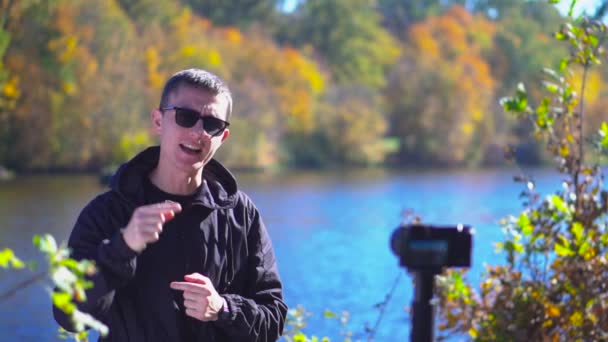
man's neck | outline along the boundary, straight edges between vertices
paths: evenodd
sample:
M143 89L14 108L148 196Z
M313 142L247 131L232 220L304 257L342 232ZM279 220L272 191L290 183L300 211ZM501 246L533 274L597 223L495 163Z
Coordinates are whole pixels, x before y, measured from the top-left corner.
M196 174L183 173L169 168L160 161L158 165L149 175L149 178L152 183L161 190L170 194L179 195L191 195L200 187L203 181L201 168Z

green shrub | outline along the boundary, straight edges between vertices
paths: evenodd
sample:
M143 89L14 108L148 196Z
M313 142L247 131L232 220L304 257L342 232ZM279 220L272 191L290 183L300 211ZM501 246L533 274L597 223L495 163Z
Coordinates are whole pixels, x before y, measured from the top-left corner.
M592 67L598 65L605 55L606 24L584 17L573 20L572 16L554 36L558 42L569 44L570 55L565 57L557 70L544 69L547 79L543 84L547 96L536 106L530 103L524 86L520 84L515 96L501 100L504 109L530 122L538 139L543 141L555 161L557 169L564 178L554 193L544 196L536 192L533 180L522 174L515 178L524 185L522 211L501 221L506 239L496 246L507 257L504 265L488 266L482 276L479 290L465 281L463 272L451 271L438 278L438 327L442 335L457 333L468 334L474 341L587 341L608 340L608 215L608 192L604 189L600 158L608 149L608 125L604 121L594 133L585 131L585 112L586 86Z

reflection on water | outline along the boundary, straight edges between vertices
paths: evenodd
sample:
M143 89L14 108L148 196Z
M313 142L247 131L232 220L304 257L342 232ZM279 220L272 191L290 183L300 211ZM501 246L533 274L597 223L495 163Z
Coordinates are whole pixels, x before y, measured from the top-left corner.
M380 170L365 171L324 173L254 174L237 175L242 188L251 196L259 208L272 237L285 287L285 298L291 308L300 303L316 315L309 319L308 333L318 335L328 335L339 341L340 328L338 322L320 317L326 308L336 312L349 310L352 318L348 329L357 335L362 332L366 324L373 326L379 313L373 306L383 300L400 271L396 257L391 254L388 242L391 232L399 223L403 209L411 209L422 217L425 222L442 224L465 223L473 225L476 229L472 278L477 279L484 263L498 263L503 260L494 253L493 243L503 236L497 224L499 218L516 213L520 207L518 197L521 187L511 181L513 171L445 172L421 172L399 173ZM31 235L49 232L61 240L66 239L81 208L103 188L93 176L27 176L0 184L0 248L11 246L24 260L40 259L31 244ZM44 288L49 285L40 283L24 289L8 300L0 303L0 335L7 341L55 341L56 326L51 315L50 302ZM410 303L412 293L410 277L402 277L376 336L376 341L406 340L409 335L409 322L404 308ZM27 276L27 271L12 272L0 271L0 294ZM549 171L535 172L542 192L552 191L559 185L558 178Z

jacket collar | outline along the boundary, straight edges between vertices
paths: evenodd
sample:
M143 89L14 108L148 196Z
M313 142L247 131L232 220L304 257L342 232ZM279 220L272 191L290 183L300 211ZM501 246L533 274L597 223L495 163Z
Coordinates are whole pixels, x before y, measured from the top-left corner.
M143 181L158 164L160 153L160 146L152 146L141 152L129 161L121 165L112 177L110 181L110 188L137 207L145 203L143 187ZM205 181L196 195L194 200L193 205L202 205L211 209L222 209L233 208L236 204L238 190L236 180L232 174L224 166L214 159L212 159L204 166L203 173L203 178Z

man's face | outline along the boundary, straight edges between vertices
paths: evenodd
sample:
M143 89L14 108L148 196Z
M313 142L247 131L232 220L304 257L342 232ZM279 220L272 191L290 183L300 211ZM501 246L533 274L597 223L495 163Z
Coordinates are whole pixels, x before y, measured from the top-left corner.
M229 135L229 131L227 128L216 136L212 136L204 130L202 121L198 120L193 127L187 128L178 125L175 120L175 110L157 110L152 111L153 128L160 135L161 145L161 154L160 158L179 170L191 174L195 174L212 158L215 152ZM225 121L229 101L225 95L215 95L211 92L182 84L175 92L170 94L167 107L178 107L191 109L199 112L201 116L212 116Z

